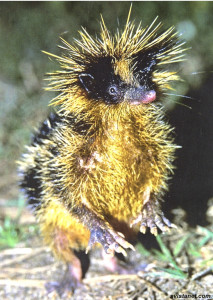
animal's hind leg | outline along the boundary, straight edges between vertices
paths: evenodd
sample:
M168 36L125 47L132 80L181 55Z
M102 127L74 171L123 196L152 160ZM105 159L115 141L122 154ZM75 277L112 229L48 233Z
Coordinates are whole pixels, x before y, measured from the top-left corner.
M51 282L47 282L45 286L47 290L48 294L53 292L54 291L55 291L61 296L65 294L72 294L76 288L78 288L81 284L82 275L81 268L80 260L74 257L73 258L72 262L66 263L67 264L67 268L61 280L62 281Z
M70 242L68 238L67 232L60 229L56 229L54 233L54 243L53 250L60 258L66 262L67 267L65 272L60 282L47 282L46 287L48 293L55 291L60 295L68 295L73 293L75 289L81 286L81 282L89 266L89 258L85 251L77 251L70 248Z

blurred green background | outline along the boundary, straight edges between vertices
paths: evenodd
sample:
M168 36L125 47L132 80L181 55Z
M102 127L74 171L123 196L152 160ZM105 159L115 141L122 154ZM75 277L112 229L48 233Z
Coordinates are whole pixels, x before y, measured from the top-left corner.
M50 110L47 106L54 94L50 92L44 92L44 80L46 72L56 70L58 66L40 51L44 50L57 54L62 53L57 46L60 42L59 35L72 42L73 37L78 37L78 30L83 26L92 34L99 33L100 14L102 14L108 27L112 31L116 29L118 25L122 28L125 23L131 2L56 2L35 2L0 2L0 9L0 134L0 158L1 162L0 175L0 200L18 199L17 179L15 162L20 156L24 149L24 145L30 143L30 137L33 127L45 118ZM213 3L204 1L196 2L177 2L133 2L132 17L137 22L141 21L144 26L150 24L157 15L166 27L175 26L187 43L187 47L191 48L187 53L187 60L180 65L180 70L184 79L176 93L189 94L192 90L196 91L212 78L213 62L213 44L212 40L213 26ZM175 101L180 101L193 108L194 103L200 103L201 108L208 104L202 99L202 92L197 100L195 92L194 102L175 98ZM212 131L208 130L207 137L208 143L204 144L212 150ZM207 174L199 174L202 178L207 176L208 188L212 185L212 172ZM208 113L204 118L211 118L213 103L209 102L207 109ZM201 182L198 176L191 184L196 185ZM200 113L200 107L192 112L197 117ZM207 201L212 191L211 188L203 201ZM183 113L188 112L189 108L184 107ZM188 182L179 183L179 188ZM200 160L195 154L195 160ZM185 120L180 115L181 121ZM190 146L195 149L195 144ZM191 170L187 176L191 176ZM212 160L209 156L210 161L212 166ZM184 203L183 197L179 196ZM186 113L185 118L188 118Z

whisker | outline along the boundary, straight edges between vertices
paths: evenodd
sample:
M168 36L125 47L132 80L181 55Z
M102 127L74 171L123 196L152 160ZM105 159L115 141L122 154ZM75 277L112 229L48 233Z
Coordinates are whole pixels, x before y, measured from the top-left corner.
M187 96L179 94L167 93L163 93L164 95L168 95L175 96L188 99L194 100L198 100L197 99L190 96Z
M172 101L175 103L179 105L183 106L187 108L192 109L192 107L185 104L181 102L176 101Z
M213 73L213 71L211 70L209 71L201 71L193 72L190 74L185 74L185 76L189 76L193 75L204 74Z

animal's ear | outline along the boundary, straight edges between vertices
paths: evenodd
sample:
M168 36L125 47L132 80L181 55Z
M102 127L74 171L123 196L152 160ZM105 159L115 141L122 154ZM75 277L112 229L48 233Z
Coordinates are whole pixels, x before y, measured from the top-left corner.
M94 90L94 77L91 75L86 73L82 73L79 75L79 79L81 83L84 87L87 92L90 93Z

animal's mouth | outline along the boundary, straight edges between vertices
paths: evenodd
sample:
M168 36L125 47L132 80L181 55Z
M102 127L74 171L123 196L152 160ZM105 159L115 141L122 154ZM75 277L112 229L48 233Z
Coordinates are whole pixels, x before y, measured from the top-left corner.
M153 102L156 98L156 92L153 90L143 90L145 89L138 87L140 88L132 88L127 91L125 95L125 99L132 105L147 104Z
M153 90L152 90L148 92L143 94L142 96L141 94L141 97L137 99L133 99L130 103L134 105L138 105L142 103L146 104L149 103L153 102L156 98L156 92Z

